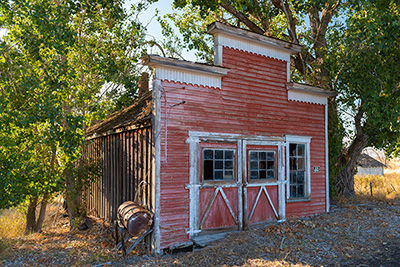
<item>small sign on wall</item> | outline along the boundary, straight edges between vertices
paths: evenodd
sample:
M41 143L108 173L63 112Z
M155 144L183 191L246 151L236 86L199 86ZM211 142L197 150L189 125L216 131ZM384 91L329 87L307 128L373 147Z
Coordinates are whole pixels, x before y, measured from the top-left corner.
M313 172L316 173L320 173L320 166L314 166L313 168Z

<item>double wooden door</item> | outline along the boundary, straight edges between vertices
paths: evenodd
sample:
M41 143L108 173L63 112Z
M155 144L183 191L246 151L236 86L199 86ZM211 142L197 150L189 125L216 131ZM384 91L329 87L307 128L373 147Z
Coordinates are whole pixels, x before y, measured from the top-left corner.
M198 232L208 232L211 230L241 230L253 225L278 220L284 218L284 198L285 190L284 186L285 182L284 175L284 144L279 142L274 143L268 142L247 142L243 140L236 145L233 145L222 148L213 149L215 155L221 151L229 151L222 153L230 154L233 150L234 158L234 176L225 176L229 179L210 179L205 177L204 165L210 164L204 158L205 153L210 153L208 147L212 147L212 144L206 144L200 147L200 159L201 163L199 166L203 169L199 178L198 200L198 205L197 209L198 213L197 228ZM229 161L229 159L214 159L214 166L218 166L217 161ZM230 169L225 172L230 173Z

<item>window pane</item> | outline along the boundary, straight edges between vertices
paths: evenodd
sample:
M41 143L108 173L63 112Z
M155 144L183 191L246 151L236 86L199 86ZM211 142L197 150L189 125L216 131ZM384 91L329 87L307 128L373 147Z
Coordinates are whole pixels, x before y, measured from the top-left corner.
M215 159L223 159L223 150L216 150L214 151L215 153Z
M273 151L251 151L249 152L250 162L250 179L275 179L275 152ZM270 170L270 172L267 171Z
M304 172L297 172L297 183L300 184L304 184Z
M250 174L250 178L253 179L258 179L259 178L258 175L258 171L251 171Z
M223 169L223 161L221 160L215 160L215 169Z
M206 149L205 151L204 149L204 159L213 159L213 150Z
M222 180L223 178L223 173L222 169L221 171L217 170L219 171L214 171L214 179L217 180Z
M306 144L289 144L290 173L290 198L301 198L306 197L306 178L307 180L306 173Z
M253 170L257 170L258 168L258 161L251 161L250 164L250 169Z
M295 186L291 185L290 188L290 193L291 197L297 197L296 190Z
M225 159L233 159L233 151L229 150L226 150L225 153Z
M291 158L290 161L290 170L297 170L297 159L295 158Z
M267 169L274 169L274 161L268 161L267 164Z
M297 183L296 174L296 172L290 172L290 184L292 184Z
M297 188L297 196L299 197L303 197L305 196L304 191L304 185L299 185Z
M260 161L259 163L259 167L260 171L261 169L265 170L266 168L266 161Z
M224 168L227 169L233 169L233 161L231 160L227 160L226 159Z
M203 149L203 180L221 180L225 179L230 180L234 179L234 170L235 166L234 159L234 150L222 149Z
M290 144L289 147L289 155L292 156L296 156L296 149L297 145L295 144Z
M213 161L211 160L204 160L204 180L212 180L213 178Z
M225 171L224 179L230 179L228 180L233 179L233 171Z
M303 158L298 158L297 163L297 169L300 170L304 170L305 168L305 159Z
M298 156L300 156L304 157L305 155L305 145L303 144L299 144L297 145L298 147Z

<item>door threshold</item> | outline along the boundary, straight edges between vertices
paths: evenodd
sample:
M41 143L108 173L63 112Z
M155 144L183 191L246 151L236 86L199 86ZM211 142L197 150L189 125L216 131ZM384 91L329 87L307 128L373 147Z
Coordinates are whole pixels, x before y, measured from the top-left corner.
M233 230L229 231L221 232L209 233L205 233L192 238L192 240L194 243L196 245L202 248L208 246L212 243L220 240L225 238L229 233L237 232L237 230Z

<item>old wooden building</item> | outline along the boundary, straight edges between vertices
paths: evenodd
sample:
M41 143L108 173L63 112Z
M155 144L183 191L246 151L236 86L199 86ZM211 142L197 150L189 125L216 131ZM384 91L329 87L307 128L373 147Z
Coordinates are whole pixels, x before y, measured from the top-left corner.
M203 236L233 230L240 230L268 222L284 220L289 216L307 216L329 211L327 132L327 98L334 95L332 91L303 84L290 82L290 55L300 52L301 46L215 22L209 26L208 31L215 38L215 59L214 66L151 55L145 56L142 61L153 68L151 96L143 97L131 108L137 111L124 123L113 123L101 130L101 124L92 129L93 141L100 137L101 155L113 153L125 158L124 151L130 151L134 154L147 153L140 163L135 163L134 156L129 156L126 163L113 164L113 160L102 170L117 175L108 184L97 187L97 195L101 195L103 190L119 190L114 209L124 200L132 200L141 183L145 184L146 194L140 193L142 200L154 214L153 251L159 252L166 248L191 244ZM145 152L137 152L144 147L135 143L135 134L147 130L152 142ZM97 201L92 201L91 209L98 209ZM121 177L133 177L128 183ZM145 109L151 101L151 111ZM125 191L124 187L132 187L131 191ZM123 141L123 135L127 135L128 141ZM108 145L102 144L107 140L111 140Z

